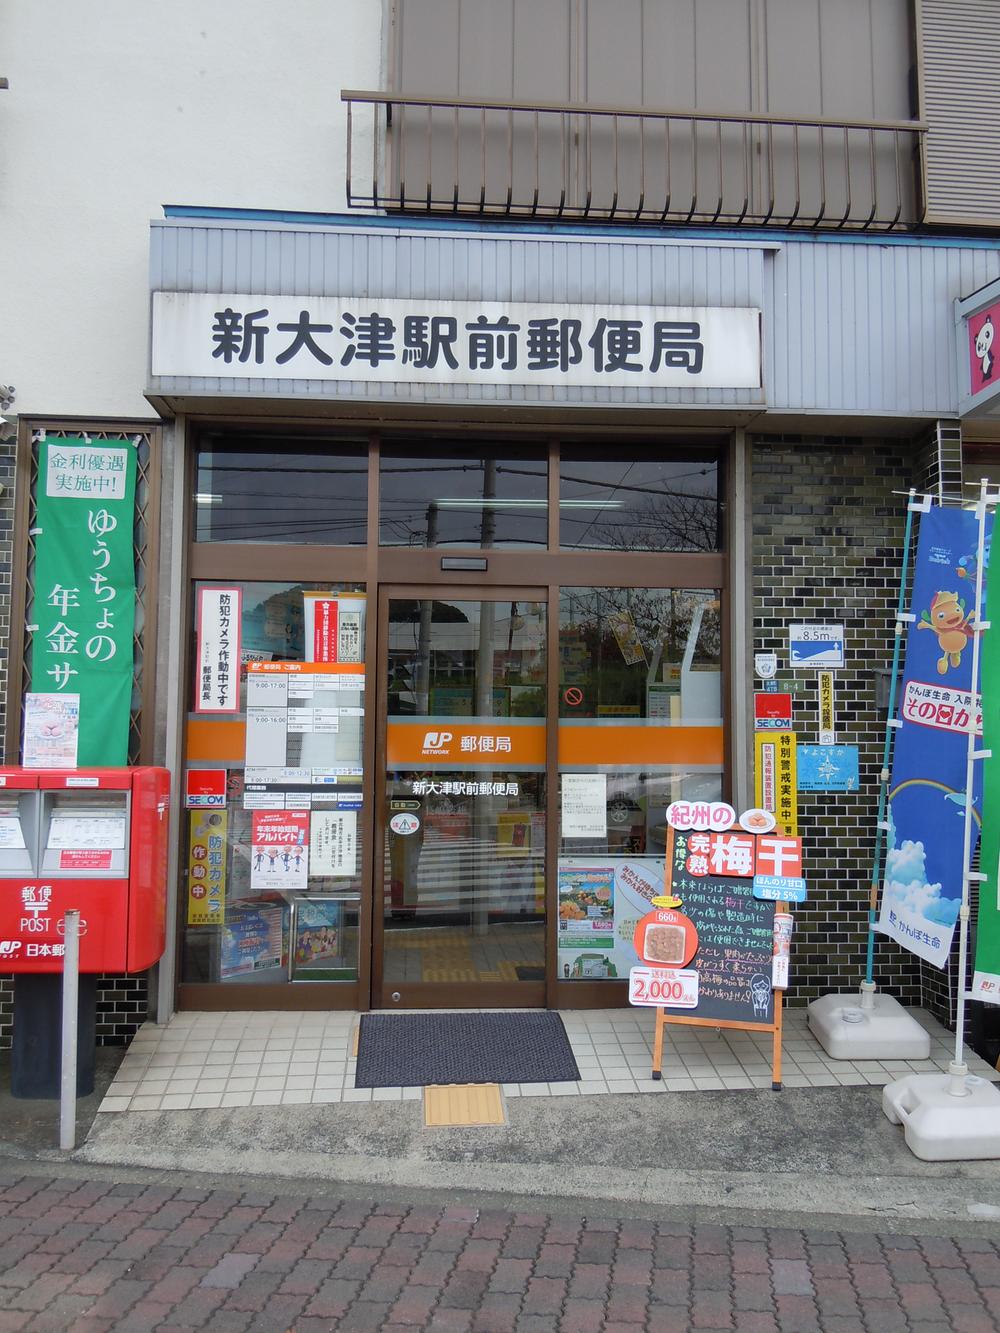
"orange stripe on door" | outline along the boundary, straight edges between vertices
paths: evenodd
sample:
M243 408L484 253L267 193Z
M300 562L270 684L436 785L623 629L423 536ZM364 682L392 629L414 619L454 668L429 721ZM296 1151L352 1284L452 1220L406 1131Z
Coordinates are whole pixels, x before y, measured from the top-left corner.
M617 726L561 726L559 730L559 763L566 766L621 764L629 766L645 765L691 765L721 767L723 763L723 731L721 727L674 726L654 727L621 725Z
M456 768L493 762L495 767L516 767L520 764L540 765L545 763L545 727L541 724L504 727L502 721L497 724L434 723L432 719L414 723L389 722L387 729L387 766L444 765ZM654 727L621 725L588 727L576 725L559 727L559 763L566 766L597 765L694 765L720 768L723 763L723 728L719 727L674 726ZM189 720L187 724L187 757L189 761L244 762L246 723L226 720Z
M220 762L244 762L246 744L245 739L246 725L244 721L215 720L211 721L189 720L187 724L186 743L186 756L188 761L216 760Z

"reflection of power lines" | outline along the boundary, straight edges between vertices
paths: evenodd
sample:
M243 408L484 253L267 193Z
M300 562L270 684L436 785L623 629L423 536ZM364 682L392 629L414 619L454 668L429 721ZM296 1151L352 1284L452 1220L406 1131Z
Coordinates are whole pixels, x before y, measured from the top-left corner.
M199 466L198 489L207 489L213 476L225 473L246 477L248 483L258 480L266 484L274 477L280 477L285 484L300 475L304 481L310 482L321 476L351 477L356 479L362 492L366 489L367 465L363 463L359 466L312 466L308 468L297 468L293 459L282 458L279 466L265 467L213 462ZM611 492L620 489L653 495L671 494L666 485L698 476L716 479L717 469L714 463L703 465L681 472L672 472L661 482L645 484L625 483L624 477L643 461L633 459L621 480L610 485ZM425 463L390 465L383 462L380 468L381 476L483 473L483 462L470 463L462 462L433 464ZM546 465L517 467L497 463L496 475L528 477L538 482L539 486L531 489L543 495L547 474ZM610 484L598 478L576 475L560 470L560 482L595 488L595 494L607 492ZM284 492L286 498L307 498L315 495L315 488L311 486L304 492ZM252 487L243 492L229 486L226 495L254 494ZM421 497L420 503L433 497Z
M300 540L360 546L367 538L367 459L309 462L309 467L297 467L294 455L277 461L263 453L260 461L275 464L254 469L246 455L233 462L205 462L198 472L198 529L208 540ZM721 506L717 487L718 471L714 460L653 464L661 475L648 481L634 478L635 468L646 468L652 460L631 457L616 482L560 469L562 546L572 549L716 550ZM494 459L398 460L382 458L378 541L383 545L424 546L425 505L436 502L408 483L430 476L476 479L467 496L457 495L432 544L457 547L480 544L487 510L493 527L490 545L537 548L547 545L547 460L496 462L495 477L509 480L495 500L506 508L495 514L480 484ZM682 486L696 477L704 480L704 490ZM605 513L608 505L624 505L613 517ZM463 515L461 502L467 498L472 513ZM618 495L640 501L628 505Z

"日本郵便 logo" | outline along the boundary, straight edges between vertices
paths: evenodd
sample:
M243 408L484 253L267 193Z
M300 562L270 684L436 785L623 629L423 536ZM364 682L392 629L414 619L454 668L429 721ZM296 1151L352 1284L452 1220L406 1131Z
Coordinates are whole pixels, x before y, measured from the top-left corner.
M447 731L429 731L424 734L422 750L423 754L438 755L447 753L454 734Z

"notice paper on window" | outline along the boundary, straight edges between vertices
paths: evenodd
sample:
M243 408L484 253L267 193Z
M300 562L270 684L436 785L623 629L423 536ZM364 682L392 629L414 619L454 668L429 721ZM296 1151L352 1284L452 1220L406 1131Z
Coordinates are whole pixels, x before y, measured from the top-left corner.
M588 838L605 839L607 835L607 781L605 773L563 773L561 780L561 834L563 838Z
M315 876L353 877L357 872L357 815L355 811L329 811L313 810L310 843L310 857L311 873Z
M0 850L15 849L25 849L25 844L19 815L2 814L0 818Z
M102 814L96 812L85 815L76 815L69 811L54 811L50 821L47 845L49 850L77 849L122 850L126 844L126 822L125 815L116 811Z

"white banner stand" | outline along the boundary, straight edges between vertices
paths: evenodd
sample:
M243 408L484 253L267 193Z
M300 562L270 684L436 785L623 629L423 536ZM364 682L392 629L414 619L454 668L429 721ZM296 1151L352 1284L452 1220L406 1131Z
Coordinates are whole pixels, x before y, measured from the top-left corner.
M883 1091L882 1109L891 1123L903 1125L906 1144L917 1158L933 1161L1000 1158L1000 1090L991 1082L969 1074L964 1059L964 1043L969 923L969 889L972 879L982 879L981 874L965 869L959 920L958 998L954 1058L947 1073L913 1074L888 1084ZM983 569L987 508L1000 502L1000 493L988 494L986 479L982 479L976 510L979 524L972 671L973 696L981 689L979 665L981 633L990 626L982 620ZM971 851L975 763L988 756L977 744L975 709L969 711L963 867L968 867Z
M874 982L861 981L859 993L825 995L809 1003L807 1018L809 1029L832 1058L843 1060L924 1060L930 1057L930 1034L897 999L884 992L877 992Z

